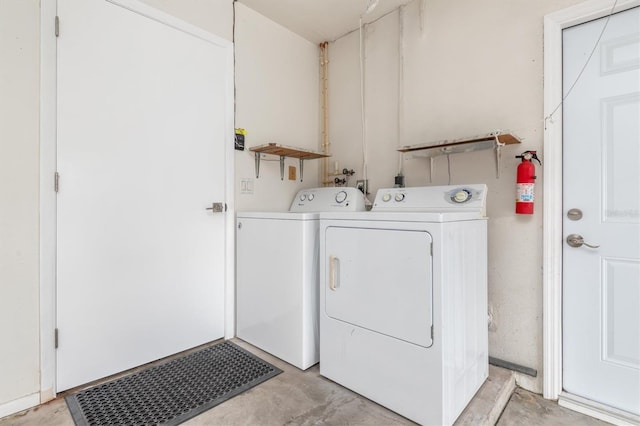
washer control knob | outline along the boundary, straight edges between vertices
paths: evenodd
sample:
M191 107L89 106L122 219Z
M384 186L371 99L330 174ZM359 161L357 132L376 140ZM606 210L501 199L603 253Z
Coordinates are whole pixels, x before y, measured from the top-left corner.
M405 194L403 193L397 193L394 198L396 202L400 202L404 200L405 198Z
M335 197L335 201L340 204L341 203L342 203L346 200L347 196L347 195L346 191L341 191L337 193Z
M299 201L304 201L306 198L306 194L301 194L299 198L301 200Z
M315 197L313 193L310 193L307 198L310 201L312 201Z
M384 202L387 202L391 200L391 194L387 193L385 193L382 198L383 203Z

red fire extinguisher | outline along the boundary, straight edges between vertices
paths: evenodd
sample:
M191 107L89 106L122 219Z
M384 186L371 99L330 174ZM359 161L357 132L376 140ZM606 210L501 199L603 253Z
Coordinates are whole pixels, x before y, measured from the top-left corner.
M533 214L534 208L534 189L536 176L535 173L535 166L532 161L532 159L537 161L541 166L541 163L536 154L536 151L527 151L516 157L522 159L522 162L518 165L517 170L516 212L518 214Z

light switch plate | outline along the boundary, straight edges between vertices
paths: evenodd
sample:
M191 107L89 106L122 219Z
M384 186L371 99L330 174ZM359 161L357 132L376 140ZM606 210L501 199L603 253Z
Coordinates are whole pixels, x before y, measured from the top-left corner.
M242 178L240 182L240 193L243 194L253 194L253 188L254 182L253 184L253 179L249 178Z

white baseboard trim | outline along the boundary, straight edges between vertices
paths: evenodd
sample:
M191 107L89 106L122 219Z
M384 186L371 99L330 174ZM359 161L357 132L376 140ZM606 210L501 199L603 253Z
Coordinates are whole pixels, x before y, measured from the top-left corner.
M620 426L635 426L640 424L640 416L635 415L594 401L564 392L559 395L558 404L561 406L601 420Z
M40 393L36 393L11 401L1 404L0 405L0 418L11 415L29 408L39 405L40 401Z

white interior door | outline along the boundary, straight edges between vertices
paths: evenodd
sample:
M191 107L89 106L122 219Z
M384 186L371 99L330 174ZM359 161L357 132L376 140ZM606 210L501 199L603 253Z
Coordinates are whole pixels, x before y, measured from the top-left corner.
M214 202L225 202L225 147L230 144L229 108L233 100L228 96L232 75L230 59L231 44L160 13L134 0L57 0L61 34L58 39L57 167L59 172L57 258L57 326L60 334L57 355L57 390L60 391L223 337L224 329L225 214L205 210Z
M640 414L640 116L640 8L635 8L612 16L592 59L565 103L563 111L563 183L564 239L573 234L581 236L585 242L598 247L590 248L585 244L574 248L565 240L563 254L563 384L566 392L637 415ZM563 83L565 93L576 79L599 36L605 23L605 18L563 30ZM582 213L581 219L575 210L570 214L570 209L579 209ZM579 245L580 239L576 236L572 245Z

